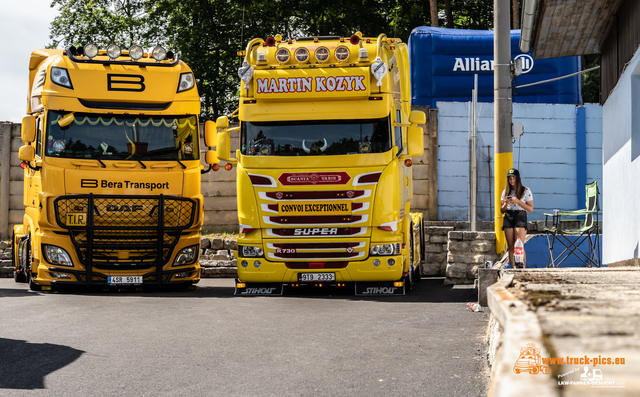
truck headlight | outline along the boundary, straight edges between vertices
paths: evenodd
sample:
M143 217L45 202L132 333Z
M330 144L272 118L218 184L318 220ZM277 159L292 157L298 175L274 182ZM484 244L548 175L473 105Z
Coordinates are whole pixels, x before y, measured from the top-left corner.
M72 261L69 255L66 250L60 247L51 245L47 245L43 245L44 250L45 258L49 263L56 265L62 266L73 267Z
M384 256L399 255L400 251L400 243L394 243L396 244L391 244L375 245L371 246L370 251L371 256Z
M193 73L189 72L185 73L181 73L177 93L182 92L190 89L194 87L195 83Z
M190 264L194 262L198 255L199 245L195 245L188 247L184 248L177 254L172 266L180 266Z
M56 84L68 88L73 89L73 87L67 69L53 66L51 68L51 80Z
M264 253L263 249L261 247L249 246L239 246L238 248L239 256L242 257L263 257Z

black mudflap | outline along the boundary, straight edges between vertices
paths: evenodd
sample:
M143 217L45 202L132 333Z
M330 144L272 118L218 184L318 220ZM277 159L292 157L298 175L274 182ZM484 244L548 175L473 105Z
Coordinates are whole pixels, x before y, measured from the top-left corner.
M257 283L245 284L245 288L238 288L237 282L234 295L249 296L279 296L283 295L283 285L280 283Z
M355 284L355 296L372 296L395 295L405 295L405 286L399 287L395 287L393 282L359 282Z

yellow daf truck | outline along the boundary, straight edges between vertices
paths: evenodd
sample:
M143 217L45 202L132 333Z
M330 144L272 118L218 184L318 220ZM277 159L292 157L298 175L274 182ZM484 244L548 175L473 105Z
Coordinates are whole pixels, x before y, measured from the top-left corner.
M200 189L201 172L199 128L200 100L192 71L177 55L158 46L148 53L136 45L126 51L113 44L104 51L92 43L79 48L71 47L64 50L35 50L30 57L27 115L23 120L21 137L24 144L18 151L24 170L24 197L25 213L23 223L14 228L13 239L14 280L29 283L31 290L43 290L72 285L105 287L191 285L200 280L199 254L200 240L199 233L203 218L203 199ZM210 165L216 162L214 150L208 150L205 158ZM215 135L210 133L205 139L206 144L214 146Z
M423 241L422 215L409 213L412 194L412 157L423 154L423 131L419 125L425 123L425 113L411 110L407 44L382 34L373 38L363 38L359 32L350 37L307 37L284 41L281 36L252 40L248 45L239 75L242 81L239 109L239 147L231 157L229 121L226 115L206 125L205 130L217 129L217 157L237 167L237 191L240 234L238 242L236 295L281 295L284 287L324 286L355 287L355 294L370 295L404 294L420 276Z

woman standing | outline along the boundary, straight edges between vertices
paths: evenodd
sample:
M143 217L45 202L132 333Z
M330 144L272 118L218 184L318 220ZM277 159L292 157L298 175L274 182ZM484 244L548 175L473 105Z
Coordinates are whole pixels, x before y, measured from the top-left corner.
M527 216L526 211L533 212L533 197L530 189L522 185L520 175L517 169L512 168L508 171L505 189L502 193L501 202L501 212L504 213L503 225L503 229L508 246L509 254L509 260L514 269L514 246L518 236L524 244L527 231ZM525 252L524 267L526 267L526 254Z

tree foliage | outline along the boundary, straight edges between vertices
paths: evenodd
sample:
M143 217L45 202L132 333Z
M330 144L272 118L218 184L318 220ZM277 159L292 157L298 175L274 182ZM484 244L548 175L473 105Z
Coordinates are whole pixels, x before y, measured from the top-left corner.
M279 33L285 38L318 35L336 35L347 37L360 30L365 36L375 36L382 33L407 41L411 32L415 27L432 25L430 9L431 1L437 4L438 25L466 29L493 29L493 2L485 0L274 0L270 1L228 0L53 0L51 6L58 8L60 12L51 25L51 48L83 45L92 42L103 48L112 42L126 49L135 43L149 49L159 44L181 53L181 57L193 70L202 100L202 115L213 118L230 113L236 108L239 85L237 70L241 59L238 55L252 38L273 36Z

